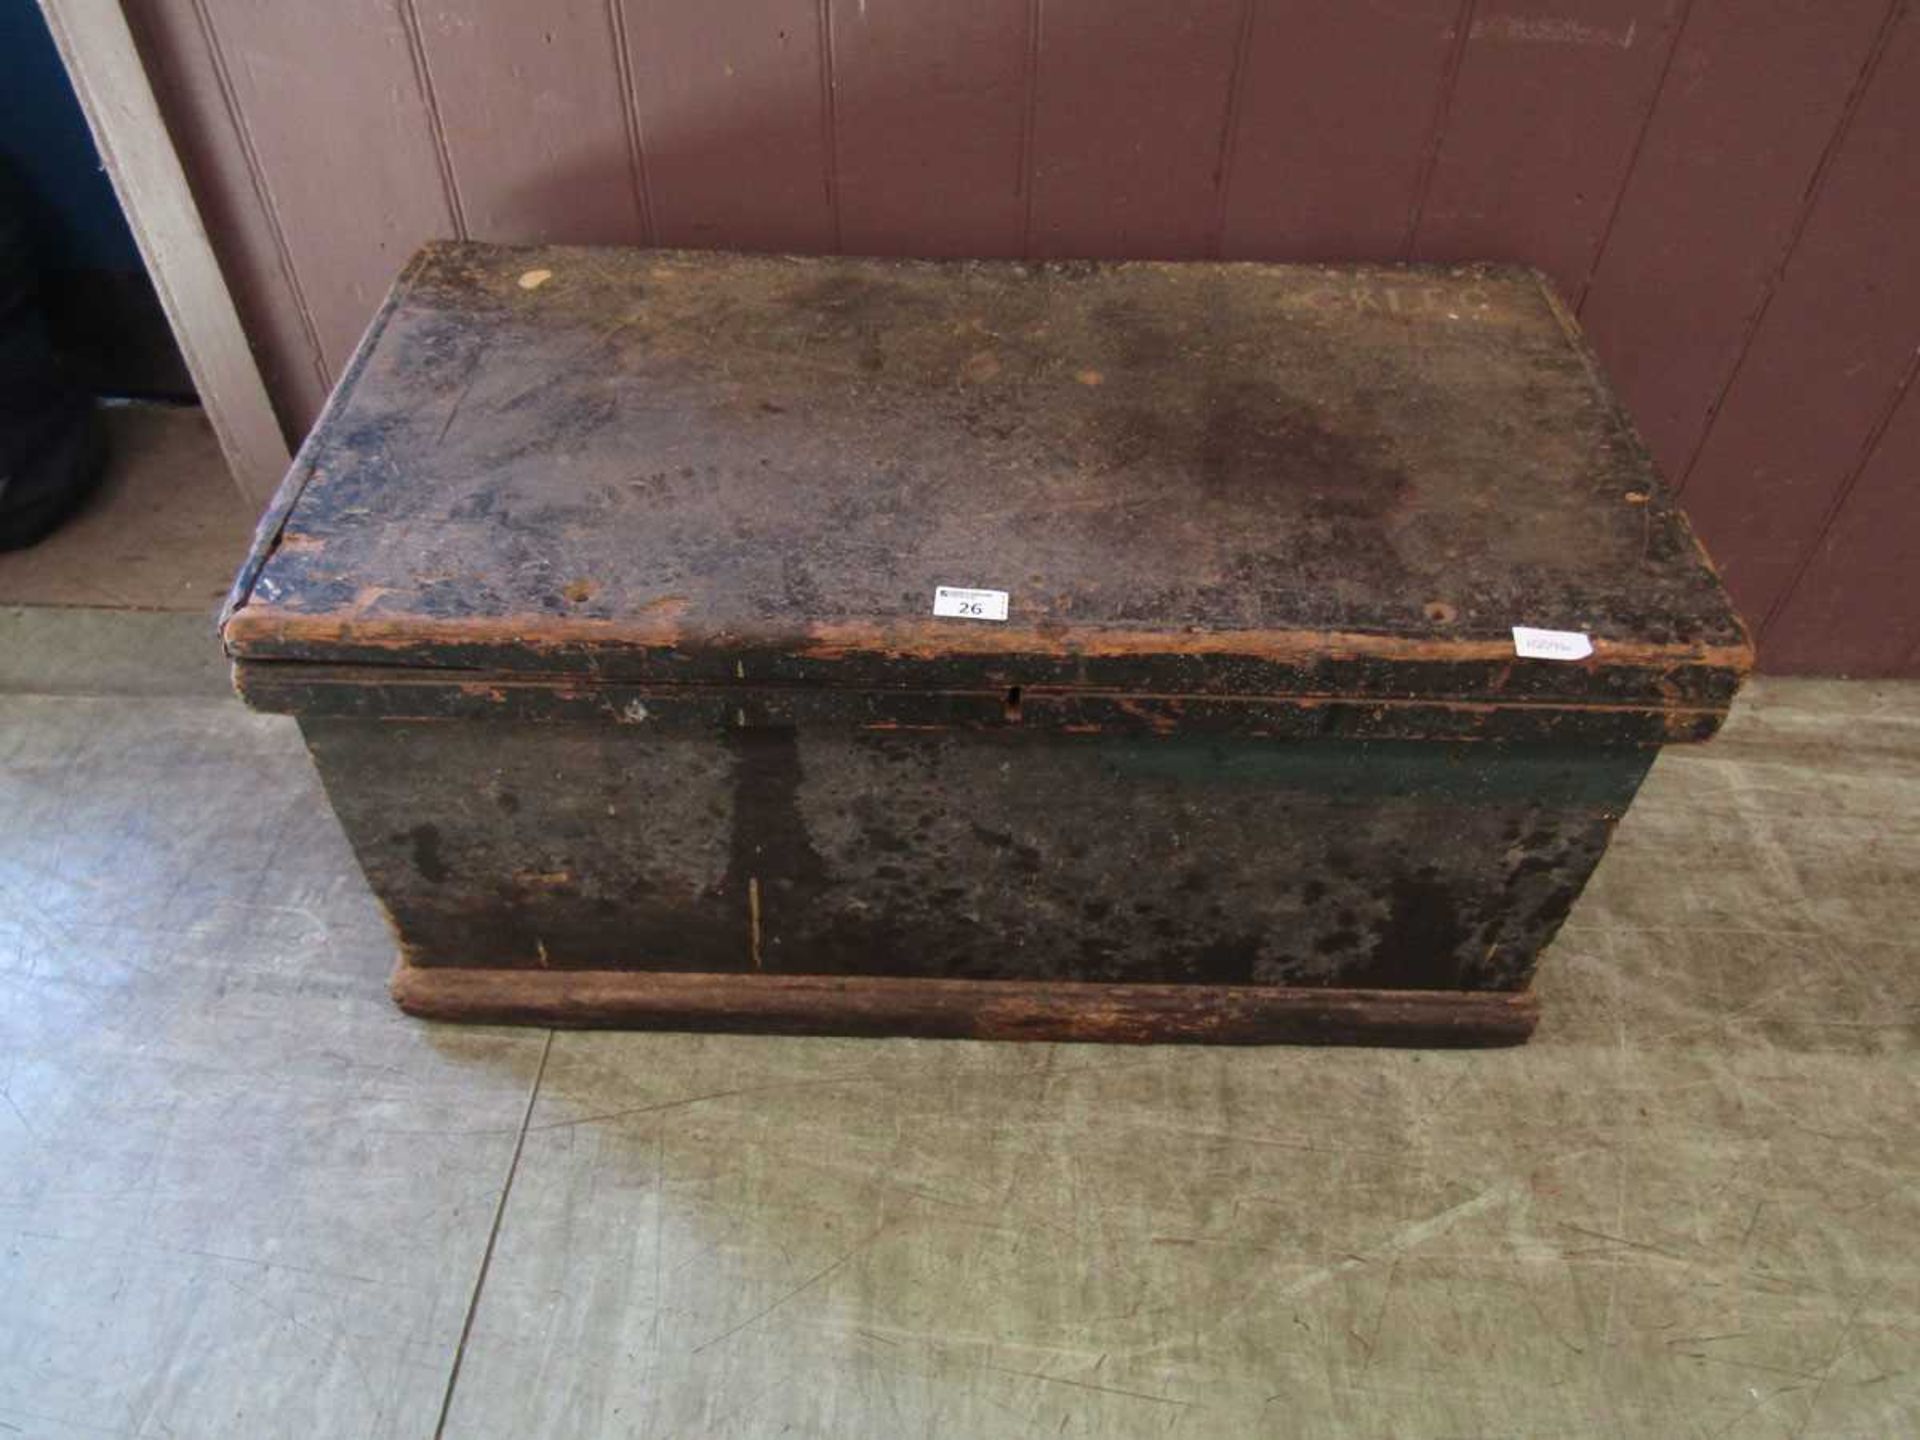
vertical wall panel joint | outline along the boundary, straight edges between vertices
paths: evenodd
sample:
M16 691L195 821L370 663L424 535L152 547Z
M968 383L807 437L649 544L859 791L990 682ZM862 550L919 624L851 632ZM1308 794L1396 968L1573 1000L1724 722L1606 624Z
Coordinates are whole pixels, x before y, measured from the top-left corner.
M1610 242L1667 86L1693 12L1693 0L1681 0L1679 19L1672 27L1669 45L1598 239L1576 295L1570 298L1575 315L1581 313Z
M1032 256L1032 229L1037 166L1036 124L1044 0L1029 0L1026 66L1023 91L1023 109L1018 176L1016 181L1022 200L1022 213L1019 252L1024 259Z
M623 0L607 0L608 21L615 53L616 74L627 143L629 171L645 239L651 246L659 243L648 171Z
M414 0L399 0L399 15L406 38L450 217L456 237L463 240L470 237L442 116L435 92Z
M819 31L821 102L821 120L823 131L823 181L831 228L831 247L835 254L843 250L841 209L838 180L838 126L832 0L817 0L817 20Z
M1476 0L1461 0L1453 37L1439 89L1428 142L1424 150L1413 190L1405 237L1401 249L1403 259L1411 260L1415 249L1419 229L1444 142L1451 108L1474 22Z
M1217 258L1221 255L1229 210L1229 200L1236 140L1246 73L1248 69L1258 0L1244 0L1230 73L1214 175L1215 203L1206 248L1208 255Z
M1920 347L1910 355L1900 377L1867 432L1853 462L1848 466L1825 512L1798 560L1790 577L1755 630L1756 641L1761 642L1783 613L1836 525L1862 475L1866 470L1920 370Z
M1767 274L1754 309L1742 331L1739 352L1708 408L1705 422L1691 452L1672 483L1676 494L1683 493L1708 445L1728 399L1741 374L1769 308L1811 218L1829 172L1897 26L1907 10L1908 0L1891 0L1832 131L1816 163L1784 244Z
M276 201L247 118L236 91L225 55L204 0L190 0L195 22L206 47L221 101L232 123L246 167L249 183L263 212L281 272L294 299L301 330L307 342L310 365L323 390L331 385L332 377L327 366L316 317L297 270Z

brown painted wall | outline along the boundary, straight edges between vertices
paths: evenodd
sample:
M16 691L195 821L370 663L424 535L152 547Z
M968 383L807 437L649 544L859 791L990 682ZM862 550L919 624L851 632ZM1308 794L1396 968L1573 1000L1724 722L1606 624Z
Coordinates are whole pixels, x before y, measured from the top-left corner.
M128 0L127 7L289 431L303 432L403 255L429 236L913 254L1525 260L1545 268L1580 313L1664 467L1677 483L1777 671L1920 675L1920 589L1901 574L1920 544L1920 16L1908 0L1597 0L374 0L264 6L257 0Z

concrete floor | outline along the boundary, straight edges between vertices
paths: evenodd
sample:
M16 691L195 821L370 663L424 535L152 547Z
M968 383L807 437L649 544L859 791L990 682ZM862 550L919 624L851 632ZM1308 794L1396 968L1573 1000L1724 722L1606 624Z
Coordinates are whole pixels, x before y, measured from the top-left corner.
M823 1436L1890 1436L1920 1433L1919 1147L1920 687L1757 683L1721 742L1667 753L1544 968L1544 1026L1527 1049L1473 1053L1093 1048L433 1028L395 1013L383 993L393 948L287 720L250 714L227 697L204 617L0 610L0 1436Z

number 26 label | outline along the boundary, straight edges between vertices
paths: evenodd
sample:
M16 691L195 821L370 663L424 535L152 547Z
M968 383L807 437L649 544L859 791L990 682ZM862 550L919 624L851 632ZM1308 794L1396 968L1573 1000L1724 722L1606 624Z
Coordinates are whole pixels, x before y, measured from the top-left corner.
M996 590L938 586L935 592L933 610L934 616L1005 622L1008 617L1009 592Z

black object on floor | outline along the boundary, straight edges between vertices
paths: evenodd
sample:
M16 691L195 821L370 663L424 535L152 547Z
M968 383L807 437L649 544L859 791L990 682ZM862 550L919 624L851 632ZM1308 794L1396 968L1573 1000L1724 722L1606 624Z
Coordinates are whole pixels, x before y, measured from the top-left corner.
M0 549L22 548L43 538L75 510L100 479L104 468L104 446L94 414L94 401L67 370L49 340L42 308L41 284L26 225L24 192L12 175L0 167Z

